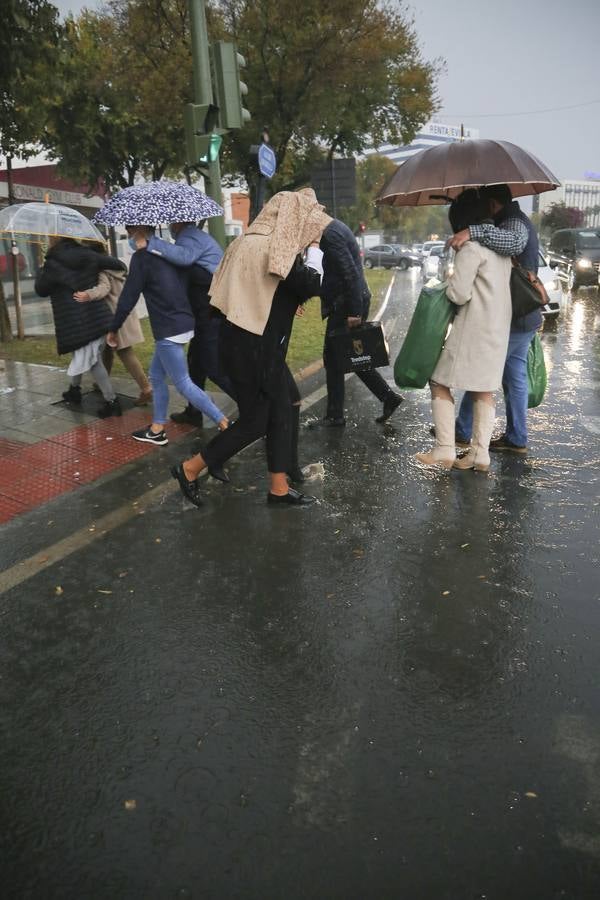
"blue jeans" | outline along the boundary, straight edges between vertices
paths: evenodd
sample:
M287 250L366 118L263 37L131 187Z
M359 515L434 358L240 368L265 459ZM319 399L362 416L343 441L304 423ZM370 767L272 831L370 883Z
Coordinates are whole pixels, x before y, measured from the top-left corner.
M212 401L207 393L193 383L190 378L184 353L184 346L166 339L161 339L156 342L154 354L149 369L149 378L153 391L153 421L157 424L167 423L169 394L166 378L169 376L176 390L194 407L217 423L223 419L224 415Z
M527 447L527 420L528 398L527 359L529 348L537 329L525 332L510 332L507 356L503 373L502 384L504 392L506 412L506 438L516 446ZM470 392L465 392L460 407L456 423L456 433L467 440L471 439L473 420L473 400Z

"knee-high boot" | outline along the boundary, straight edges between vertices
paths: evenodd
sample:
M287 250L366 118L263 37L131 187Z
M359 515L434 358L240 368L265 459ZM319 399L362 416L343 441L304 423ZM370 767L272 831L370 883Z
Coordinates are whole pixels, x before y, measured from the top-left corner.
M445 468L452 468L456 458L454 409L454 401L443 398L432 398L432 409L436 439L434 447L429 452L416 454L415 459L423 464L433 466L441 466Z
M454 463L454 467L460 469L473 469L477 471L488 472L490 465L489 446L495 422L495 404L490 404L477 399L474 403L473 432L469 452L461 459L457 459Z

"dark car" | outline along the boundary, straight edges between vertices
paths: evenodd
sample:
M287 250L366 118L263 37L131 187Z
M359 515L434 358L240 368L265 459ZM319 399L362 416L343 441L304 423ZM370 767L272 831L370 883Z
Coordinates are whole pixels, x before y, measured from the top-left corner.
M570 291L582 285L598 285L600 262L600 231L594 229L572 228L558 230L552 236L548 253L548 263L555 271L557 275L567 286Z
M386 244L381 244L365 250L363 261L365 268L371 268L378 267L391 268L396 267L402 270L405 270L412 266L420 265L420 260L418 255L407 249L402 248L398 245Z

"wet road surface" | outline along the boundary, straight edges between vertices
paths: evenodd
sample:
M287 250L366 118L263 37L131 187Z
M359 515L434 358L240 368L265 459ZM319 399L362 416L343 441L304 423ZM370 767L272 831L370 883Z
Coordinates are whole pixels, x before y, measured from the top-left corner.
M308 510L267 509L262 447L257 446L230 464L233 486L207 485L204 509L187 508L165 475L166 464L183 453L173 445L123 475L60 500L5 527L3 552L13 564L77 530L96 539L4 593L0 599L1 823L4 897L109 900L208 898L395 898L410 900L583 900L600 896L600 598L598 523L600 460L600 299L594 290L567 300L560 321L542 335L551 380L546 403L530 415L530 457L494 456L490 474L422 471L411 456L430 444L427 393L413 392L386 428L373 424L380 407L355 378L348 383L349 426L343 432L302 431L302 462L324 462L325 479L310 486L321 502ZM415 300L415 276L399 274L389 309L403 335ZM131 513L99 536L95 521L120 506ZM306 412L307 419L323 414L323 402ZM149 502L134 499L151 489Z

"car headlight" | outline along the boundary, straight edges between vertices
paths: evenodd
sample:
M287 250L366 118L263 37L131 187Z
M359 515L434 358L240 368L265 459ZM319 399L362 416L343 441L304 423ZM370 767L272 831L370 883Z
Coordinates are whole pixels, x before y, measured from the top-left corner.
M592 261L586 258L583 258L577 261L577 267L583 269L588 269L592 267Z
M547 291L551 291L558 290L559 286L557 279L552 279L544 282L544 287Z

